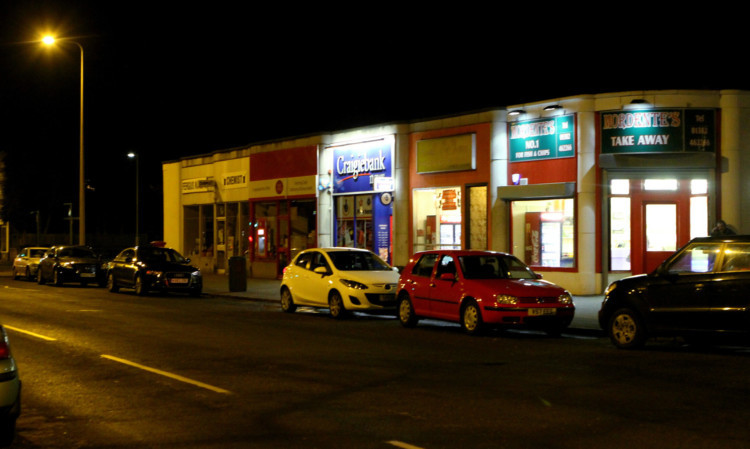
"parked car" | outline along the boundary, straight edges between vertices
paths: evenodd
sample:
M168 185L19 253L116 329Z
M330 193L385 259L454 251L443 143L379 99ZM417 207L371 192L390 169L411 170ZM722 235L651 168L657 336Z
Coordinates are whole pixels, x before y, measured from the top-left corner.
M203 283L200 270L190 264L190 259L184 257L176 250L159 245L148 244L126 249L120 252L107 266L107 287L110 292L118 292L120 287L133 288L137 295L144 295L151 291L188 293L194 296L201 296Z
M93 283L104 286L105 278L99 256L88 246L52 246L44 255L40 261L37 273L37 283L42 284L49 282L55 285L60 286L67 282L76 282L84 286Z
M339 319L344 317L352 311L382 312L395 310L396 300L396 291L399 275L398 271L369 250L339 247L341 248L320 248L310 249L300 252L284 270L280 291L282 311L291 313L295 311L297 306L307 306L328 308L332 317Z
M467 334L480 334L486 326L501 327L527 327L541 329L552 335L560 334L573 320L575 309L571 295L563 288L544 280L516 257L501 252L459 250L436 250L416 253L402 271L398 289L398 318L404 327L414 327L420 318L433 318L460 323Z
M20 414L21 410L21 382L16 364L11 351L9 341L5 330L0 324L0 445L6 446L10 444L14 438L15 434L16 421Z
M598 317L601 328L605 330L616 347L626 349L642 347L649 337L667 335L694 338L705 338L711 335L735 336L750 333L750 236L696 237L669 257L651 273L633 276L613 282L608 286Z
M15 259L14 259L12 267L12 274L14 279L18 279L22 276L27 280L35 279L40 260L49 248L45 247L24 247L21 251Z

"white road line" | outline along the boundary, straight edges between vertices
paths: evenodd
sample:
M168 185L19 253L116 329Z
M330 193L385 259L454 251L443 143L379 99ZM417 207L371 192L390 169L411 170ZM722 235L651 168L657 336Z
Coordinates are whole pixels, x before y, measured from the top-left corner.
M394 440L390 441L386 443L403 449L422 449L420 447Z
M163 376L209 390L223 394L231 394L230 391L194 380L178 375L143 365L116 357L108 355L101 355L101 357L107 359L133 367Z
M29 335L46 341L54 341L58 340L56 338L48 337L43 335L28 331L4 324L3 326L7 329L17 332Z

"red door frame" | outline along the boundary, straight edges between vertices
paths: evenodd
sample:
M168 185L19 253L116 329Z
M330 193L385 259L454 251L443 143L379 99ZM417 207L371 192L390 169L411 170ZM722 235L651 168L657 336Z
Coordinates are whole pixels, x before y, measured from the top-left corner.
M690 236L690 199L691 195L689 179L678 179L678 189L674 191L643 191L643 179L633 179L631 191L631 270L633 274L646 273L651 271L661 262L647 262L646 243L646 218L645 209L647 204L677 204L677 217L676 230L677 236L676 249L689 242Z

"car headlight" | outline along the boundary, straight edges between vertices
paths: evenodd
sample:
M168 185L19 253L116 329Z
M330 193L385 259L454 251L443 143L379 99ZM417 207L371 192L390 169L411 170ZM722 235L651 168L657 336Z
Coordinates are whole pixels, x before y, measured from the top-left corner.
M353 289L357 289L364 290L368 288L368 286L364 284L355 281L344 279L340 279L340 282L346 286Z
M192 272L191 275L192 278L201 278L201 271L199 270Z
M566 291L566 292L561 295L558 297L558 301L562 304L564 304L568 305L573 304L573 299L569 292Z
M605 296L609 295L616 287L617 286L617 282L612 282L614 283L609 284L604 293Z
M519 298L511 295L507 295L501 294L502 295L497 295L495 299L496 303L500 304L509 305L514 305L519 303Z

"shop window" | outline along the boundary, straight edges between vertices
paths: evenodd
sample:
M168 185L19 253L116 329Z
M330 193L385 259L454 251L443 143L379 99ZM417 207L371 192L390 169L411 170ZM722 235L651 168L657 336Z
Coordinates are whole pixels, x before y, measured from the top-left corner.
M610 234L609 238L610 244L610 257L609 266L611 271L631 271L631 214L630 183L630 179L613 179L610 183L610 190L611 196L609 202L610 224L609 222Z
M709 228L708 223L708 181L705 179L692 179L691 184L690 211L690 238L707 236Z
M374 195L370 194L363 195L341 196L336 198L336 215L337 227L336 231L337 246L346 247L366 248L372 250L374 249L373 208L373 203Z
M213 256L214 242L214 216L213 212L214 208L213 204L207 205L200 206L201 211L200 216L201 227L200 231L201 235L200 248L200 256L211 257Z
M512 240L513 254L530 266L556 268L571 268L575 266L575 216L574 211L575 199L565 199L538 200L524 201L515 201L511 202L512 226L513 231Z
M189 257L196 257L200 252L200 222L199 218L200 212L199 206L184 206L184 239L183 246L185 254Z
M413 193L413 206L414 228L413 242L414 252L432 249L462 249L462 236L461 187L453 186L428 189L416 189ZM482 230L477 230L476 234L481 239ZM486 208L483 216L486 228ZM486 248L486 230L485 232L485 244Z

